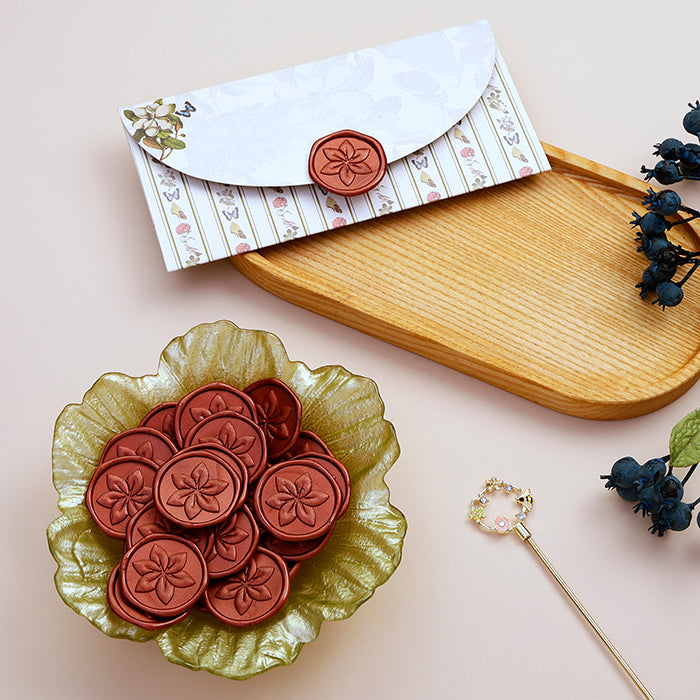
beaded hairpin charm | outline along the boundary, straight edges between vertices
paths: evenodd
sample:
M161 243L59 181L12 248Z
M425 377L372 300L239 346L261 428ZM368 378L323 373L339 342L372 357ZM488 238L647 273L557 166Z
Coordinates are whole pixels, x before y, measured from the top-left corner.
M490 533L504 535L515 531L520 539L528 544L573 603L647 700L654 700L653 697L587 611L541 550L533 540L530 532L525 525L525 521L533 506L534 501L529 489L523 489L494 477L485 481L485 486L471 501L468 516L480 528ZM490 495L499 493L511 496L516 509L520 509L511 517L500 513L494 517L487 515L487 507L491 500Z

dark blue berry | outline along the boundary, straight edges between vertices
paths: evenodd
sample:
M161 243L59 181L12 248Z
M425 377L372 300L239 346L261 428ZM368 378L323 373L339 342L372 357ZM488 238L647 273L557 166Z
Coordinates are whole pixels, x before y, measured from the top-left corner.
M681 170L685 169L694 170L700 167L700 145L696 144L685 144L679 151L678 159L681 164Z
M687 132L695 135L700 138L700 101L696 101L695 107L691 102L687 105L692 109L683 117L683 126Z
M666 231L668 227L667 222L663 216L653 212L649 212L641 216L635 212L633 212L634 219L629 223L635 226L639 226L642 234L647 238L665 238Z
M604 479L607 479L606 488L629 488L638 480L640 473L641 466L633 457L627 456L616 461L612 466L610 475L600 476Z
M627 501L633 502L639 500L639 489L635 486L624 488L618 488L617 492L620 497Z
M659 505L667 508L671 508L681 502L684 490L681 481L676 477L672 475L667 475L656 484L653 496L655 500Z
M643 252L648 260L654 260L663 249L668 248L672 245L668 239L664 238L654 238L650 239L644 238L642 244L637 248L638 252Z
M657 284L666 281L670 281L676 273L677 268L668 266L655 260L651 264L648 268L650 274Z
M659 144L655 144L656 150L652 154L659 156L663 159L678 160L679 158L679 151L684 145L680 140L673 138L668 138Z
M652 211L663 216L669 216L675 214L682 204L680 196L674 190L665 190L655 193L653 189L648 189L649 194L641 202Z
M692 520L692 509L689 504L681 502L671 509L666 516L669 528L674 531L681 531L689 527Z
M649 267L643 271L642 282L635 285L635 288L641 289L639 293L641 298L645 299L650 291L654 291L657 284L657 280L654 277Z
M635 506L634 511L636 513L641 511L642 516L644 517L659 510L659 505L654 496L656 487L653 485L648 485L639 492L639 503Z
M645 181L654 178L660 183L664 185L670 185L682 181L684 178L680 171L676 162L671 160L661 160L651 171L642 165L641 172L645 174Z
M677 284L671 281L664 281L657 285L655 290L658 298L652 303L664 307L668 306L671 307L677 306L682 300L684 296L684 293L681 287Z
M647 486L656 484L662 477L666 475L666 464L664 460L660 458L654 458L646 462L641 466L639 479L635 483L640 490Z

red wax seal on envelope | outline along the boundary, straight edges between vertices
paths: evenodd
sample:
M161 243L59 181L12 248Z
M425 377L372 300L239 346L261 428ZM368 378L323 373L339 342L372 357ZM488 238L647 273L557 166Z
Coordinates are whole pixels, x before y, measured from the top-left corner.
M377 139L351 130L342 130L323 137L315 142L311 149L309 159L309 176L319 185L330 192L347 197L351 197L363 194L377 186L384 176L387 166L387 159L383 148Z

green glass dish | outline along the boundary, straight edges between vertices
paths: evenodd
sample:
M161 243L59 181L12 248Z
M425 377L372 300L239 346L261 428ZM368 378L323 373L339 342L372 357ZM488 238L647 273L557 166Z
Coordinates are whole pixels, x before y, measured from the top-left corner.
M56 421L53 446L53 477L62 514L47 529L50 550L58 565L54 584L65 603L109 636L140 641L155 640L167 660L197 670L203 669L234 679L242 680L276 666L293 662L305 644L316 638L322 621L348 618L393 573L400 561L407 520L389 501L389 490L383 478L398 456L399 448L393 427L383 416L384 406L374 381L354 375L338 365L311 370L303 363L290 361L279 338L267 332L241 329L227 321L199 325L171 342L161 354L157 374L136 378L116 373L102 375L79 403L66 406ZM125 622L110 610L105 593L108 577L121 556L122 542L105 536L93 522L84 503L85 491L106 442L115 434L138 425L151 408L165 401L174 401L207 382L222 381L242 389L260 378L279 377L297 393L303 405L302 428L317 432L349 470L352 486L350 506L338 523L327 546L316 557L304 563L292 583L289 599L284 608L267 622L247 629L235 629L220 622L195 608L186 619L162 631L147 631Z

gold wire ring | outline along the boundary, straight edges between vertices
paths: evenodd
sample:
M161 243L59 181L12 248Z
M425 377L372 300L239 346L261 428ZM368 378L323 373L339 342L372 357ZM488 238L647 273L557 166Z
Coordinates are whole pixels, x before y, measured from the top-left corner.
M490 533L499 534L507 534L513 531L518 523L524 522L533 505L533 499L529 489L524 489L497 478L493 477L486 481L483 489L472 499L468 516L479 526ZM486 494L500 491L513 495L515 503L520 506L520 512L516 513L513 519L505 515L500 514L493 518L493 525L487 523L486 506L490 500Z

